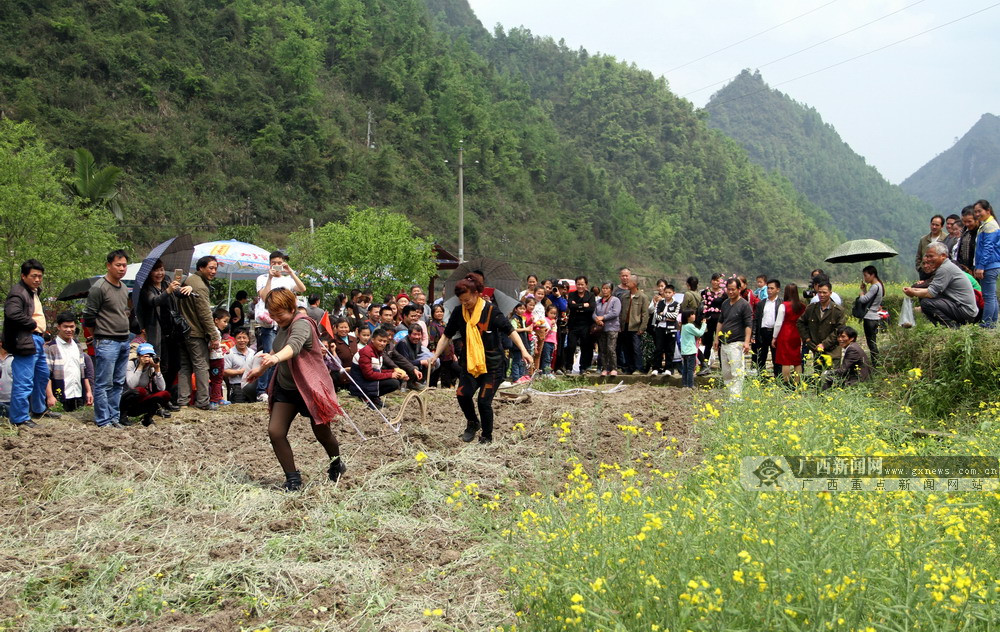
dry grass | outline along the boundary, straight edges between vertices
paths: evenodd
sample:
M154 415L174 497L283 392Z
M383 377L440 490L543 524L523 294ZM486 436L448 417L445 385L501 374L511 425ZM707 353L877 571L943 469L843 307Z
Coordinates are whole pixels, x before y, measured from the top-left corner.
M361 443L341 429L349 472L338 486L324 480L322 454L304 423L294 423L291 439L307 483L302 493L275 492L277 467L261 429L263 411L256 406L203 420L176 418L150 432L135 428L113 436L64 418L31 435L0 434L0 459L11 476L0 484L0 579L0 629L5 630L330 630L483 630L515 620L504 592L503 561L492 559L504 520L445 502L457 484L474 484L484 497L555 491L564 479L565 458L573 453L585 461L620 461L655 446L622 437L620 410L648 409L651 418L668 420L687 444L687 404L678 390L634 387L617 396L585 395L570 400L539 397L526 404L498 404L497 443L488 448L462 445L455 437L463 425L450 393L434 393L427 423L408 422L404 433ZM554 426L565 410L574 413L573 431L564 443Z

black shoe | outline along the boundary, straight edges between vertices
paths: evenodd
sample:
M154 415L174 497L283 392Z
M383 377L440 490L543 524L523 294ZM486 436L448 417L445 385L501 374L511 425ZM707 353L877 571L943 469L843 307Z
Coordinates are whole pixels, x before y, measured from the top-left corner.
M337 482L341 476L346 472L346 465L340 456L333 458L328 469L328 474L330 481Z
M123 427L131 426L135 424L136 422L127 417L122 417L119 422L119 425Z
M168 411L175 412L177 412L181 410L180 406L172 402L168 402L168 403L165 407Z
M31 417L34 419L47 418L57 419L62 417L62 414L51 410L52 409L48 409L41 414L31 413Z
M482 436L481 436L478 443L482 445L487 444L492 444L493 440L492 437Z
M142 425L146 427L150 426L155 424L154 417L154 413L149 413L144 415L141 421Z
M30 419L24 422L20 423L9 422L14 428L21 429L35 428L39 425Z
M476 434L480 428L478 424L473 425L469 424L463 433L458 436L463 442L468 443L472 442L475 438Z
M157 412L157 414L161 416L163 418L169 418L171 417L171 413L165 408L161 407Z
M301 489L302 483L301 475L299 471L285 472L286 480L282 487L286 491L297 491Z
M384 407L383 402L380 397L375 397L370 399L372 400L367 404L370 409L374 410L378 410Z

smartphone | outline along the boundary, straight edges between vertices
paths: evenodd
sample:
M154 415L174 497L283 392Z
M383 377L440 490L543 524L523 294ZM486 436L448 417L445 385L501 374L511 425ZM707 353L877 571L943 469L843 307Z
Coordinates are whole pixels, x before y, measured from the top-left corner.
M271 266L271 269L272 273L280 275L283 274L283 269L282 265L278 264L276 264Z
M182 279L184 275L184 270L181 268L176 268L173 273L173 277L175 281L180 282Z

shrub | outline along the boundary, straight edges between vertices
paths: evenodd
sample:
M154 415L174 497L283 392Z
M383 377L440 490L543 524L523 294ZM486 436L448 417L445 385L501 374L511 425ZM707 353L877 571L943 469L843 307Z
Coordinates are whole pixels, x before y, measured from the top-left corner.
M968 412L978 408L981 402L994 400L1000 397L1000 338L995 331L973 326L950 329L923 324L918 318L918 326L909 330L891 326L880 344L882 363L889 373L903 374L918 366L923 374L909 386L909 405L916 415L927 418L943 418L955 413Z

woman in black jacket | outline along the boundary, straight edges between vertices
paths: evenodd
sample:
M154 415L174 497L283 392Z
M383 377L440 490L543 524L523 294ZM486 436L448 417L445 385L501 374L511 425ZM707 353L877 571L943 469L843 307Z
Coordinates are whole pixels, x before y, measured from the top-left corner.
M162 375L168 389L172 394L172 399L167 408L174 411L179 410L176 401L176 389L174 385L180 369L180 345L184 344L183 333L175 328L175 318L178 313L177 296L190 294L192 290L188 287L182 287L178 278L167 282L165 269L162 261L157 260L139 292L138 303L133 299L136 309L137 320L145 333L146 341L151 344L159 355Z

